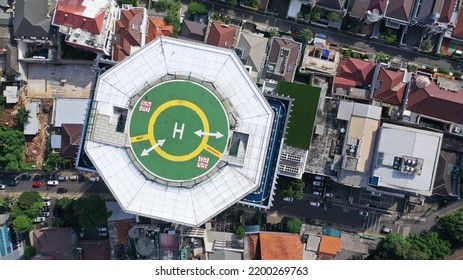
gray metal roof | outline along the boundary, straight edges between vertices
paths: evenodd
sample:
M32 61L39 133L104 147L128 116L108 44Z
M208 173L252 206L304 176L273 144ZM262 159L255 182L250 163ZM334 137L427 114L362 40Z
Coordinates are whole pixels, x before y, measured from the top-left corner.
M31 111L30 112L28 122L27 121L24 125L24 134L27 135L33 135L37 134L39 129L39 125L37 115L39 111L40 101L32 101L32 102L26 105L26 109Z
M26 38L35 37L39 39L51 37L51 17L48 13L48 0L16 0L15 6L14 27L14 37L17 38L25 37Z
M83 124L84 122L87 107L89 100L87 99L57 99L55 107L54 124L55 127L61 127L62 123L71 124Z

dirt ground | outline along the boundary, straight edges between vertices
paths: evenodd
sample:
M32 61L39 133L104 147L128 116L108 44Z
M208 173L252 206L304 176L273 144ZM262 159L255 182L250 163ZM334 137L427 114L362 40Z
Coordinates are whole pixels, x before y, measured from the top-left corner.
M53 98L42 98L41 101L41 109L38 114L39 126L39 131L37 135L33 137L26 137L26 149L25 147L26 162L33 164L40 169L43 167L44 160L47 142L49 135L47 131L50 114L44 114L42 110L44 105L53 105ZM0 115L1 126L5 129L14 127L15 123L15 116L19 108L30 103L31 99L26 97L27 85L20 89L20 97L18 103L13 106L12 108L7 106Z

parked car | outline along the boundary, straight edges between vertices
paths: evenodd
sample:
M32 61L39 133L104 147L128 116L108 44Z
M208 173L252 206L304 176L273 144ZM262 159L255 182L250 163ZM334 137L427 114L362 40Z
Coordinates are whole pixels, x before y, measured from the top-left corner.
M47 175L46 179L49 180L57 180L57 176L54 174L50 174L48 175Z
M318 191L313 191L312 194L318 196L322 196L322 192Z
M2 184L0 184L0 190L6 189L5 188L6 186Z
M72 181L77 181L79 178L79 176L75 175L73 176L69 176L69 180Z
M370 214L366 211L359 211L359 215L364 216L365 216L365 217L369 215Z
M20 175L20 179L23 180L29 180L31 179L31 175L28 173L24 173Z
M292 197L284 197L282 198L284 201L291 202L295 199Z
M66 176L60 176L56 179L59 181L67 181L69 178Z
M45 222L46 218L44 217L37 217L32 221L35 223Z
M42 182L40 181L33 181L32 187L35 188L40 188L42 186Z
M19 182L15 180L12 180L7 183L9 187L10 186L13 187L17 186Z
M50 212L50 206L45 206L42 208L42 212Z
M325 193L325 197L333 197L334 195L334 194L330 192L326 192L328 193Z
M382 194L378 192L373 191L370 193L372 195L370 196L381 197Z
M314 201L310 202L309 203L310 206L318 207L322 204L319 202L312 202Z
M56 180L49 180L48 182L47 180L47 185L52 186L57 186L58 185L58 181Z
M44 201L43 204L44 207L49 207L51 204L51 202L49 201Z
M381 232L387 234L391 233L392 231L393 230L385 226L384 226L381 228Z
M68 189L66 188L58 188L57 191L58 194L63 194L68 192Z
M314 179L317 180L321 181L325 178L322 176L316 175L318 176L314 176Z
M41 181L42 179L42 175L38 174L35 174L33 178L33 181Z
M43 217L49 217L50 216L50 212L41 212L40 216Z
M313 185L316 186L321 186L319 187L323 186L323 182L319 181L313 181Z

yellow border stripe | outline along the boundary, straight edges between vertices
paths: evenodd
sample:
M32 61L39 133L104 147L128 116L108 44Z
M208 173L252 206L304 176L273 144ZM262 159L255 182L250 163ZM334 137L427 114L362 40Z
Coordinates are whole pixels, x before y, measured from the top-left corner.
M215 156L219 158L222 156L222 153L214 148L208 145L206 146L206 150L213 154Z
M150 140L149 139L149 134L146 134L142 135L134 136L130 138L130 142L133 143L144 141Z

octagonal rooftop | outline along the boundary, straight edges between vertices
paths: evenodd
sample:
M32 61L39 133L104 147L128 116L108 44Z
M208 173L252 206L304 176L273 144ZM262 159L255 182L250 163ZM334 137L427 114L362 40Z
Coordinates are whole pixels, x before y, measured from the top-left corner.
M87 154L121 206L127 212L171 222L194 226L200 225L238 201L258 187L262 178L274 116L274 112L254 83L234 52L229 50L172 38L161 37L147 45L100 76L96 85L94 97L88 119L85 149ZM149 90L170 81L188 81L205 88L214 95L224 108L228 121L228 133L223 133L227 139L225 150L219 156L219 161L207 175L182 182L160 178L145 168L146 164L141 164L131 148L131 140L129 136L129 125L133 110L139 110L139 101Z

